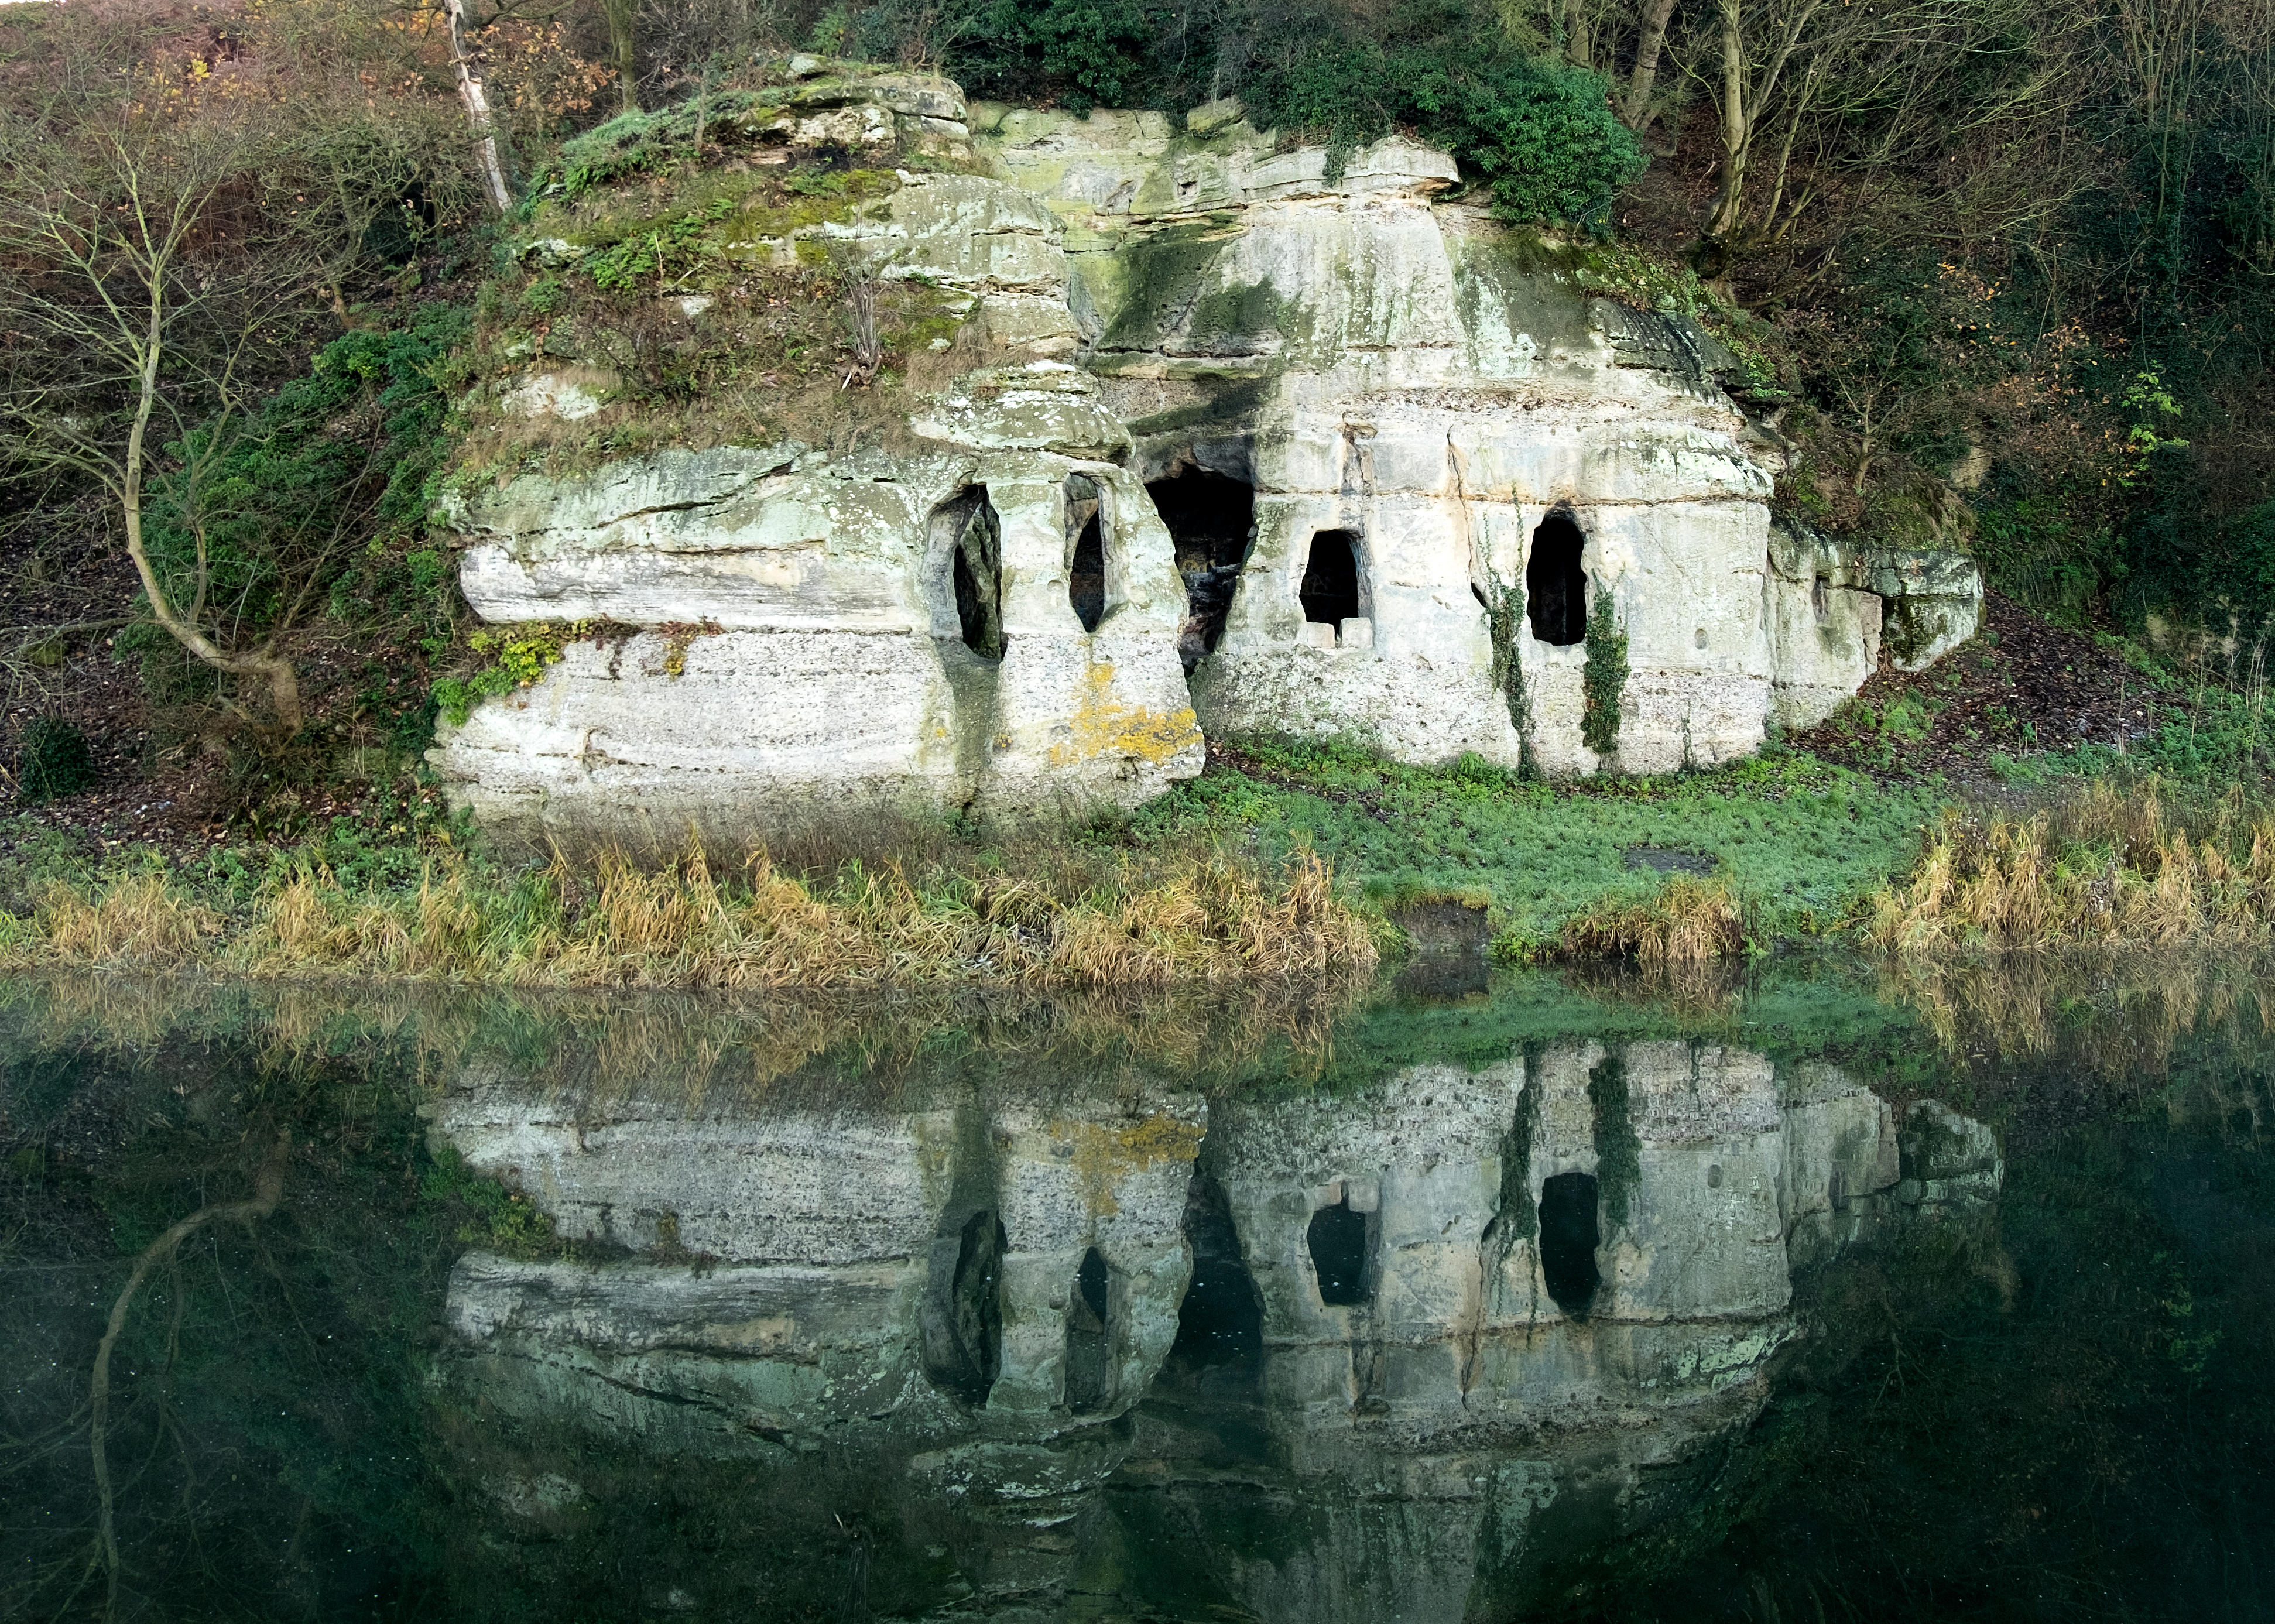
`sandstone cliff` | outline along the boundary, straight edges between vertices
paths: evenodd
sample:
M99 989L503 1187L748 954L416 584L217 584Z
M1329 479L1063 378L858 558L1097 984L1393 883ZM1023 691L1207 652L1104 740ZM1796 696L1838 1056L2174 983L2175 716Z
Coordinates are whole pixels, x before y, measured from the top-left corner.
M863 163L858 208L743 212L729 194L686 217L690 276L670 277L660 229L649 321L704 323L752 296L740 274L828 265L858 313L885 286L923 300L899 388L872 397L881 430L591 457L572 472L503 462L454 486L444 517L461 541L466 598L488 622L600 624L534 681L444 729L432 759L485 822L507 834L744 835L857 798L1016 812L1095 797L1131 804L1198 769L1207 730L1357 738L1401 760L1441 763L1464 753L1560 774L1712 766L1757 749L1773 727L1820 720L1889 653L1916 668L1973 633L1980 585L1963 557L1847 548L1771 517L1782 441L1732 397L1743 364L1666 287L1596 252L1496 223L1460 200L1451 159L1394 138L1348 156L1281 143L1220 106L1173 125L1157 113L1059 114L978 105L940 79L832 69L729 110L717 140L742 139L752 164ZM565 366L530 353L471 412L565 429L638 413L602 357ZM622 242L603 253L541 209L525 253L564 280L623 273ZM1583 729L1590 617L1627 638L1615 715Z

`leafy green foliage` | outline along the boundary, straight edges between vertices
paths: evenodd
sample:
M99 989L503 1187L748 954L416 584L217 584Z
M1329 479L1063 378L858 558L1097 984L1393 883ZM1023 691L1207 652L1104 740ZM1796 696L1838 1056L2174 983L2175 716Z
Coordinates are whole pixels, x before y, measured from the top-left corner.
M548 667L559 661L567 645L590 634L590 623L581 622L563 626L545 623L486 629L472 634L467 645L487 662L470 674L441 679L434 685L434 698L443 717L453 726L464 725L480 699L502 695L533 684Z
M1616 752L1621 722L1621 706L1629 674L1629 638L1619 621L1612 593L1601 587L1595 592L1584 634L1585 656L1583 673L1582 736L1584 744L1599 757L1609 757Z
M1309 3L1252 39L1244 16L1149 0L953 0L946 8L883 0L864 11L858 29L865 49L890 57L916 36L952 40L947 67L975 92L1024 99L1052 98L1080 115L1099 105L1187 108L1221 94L1242 94L1258 125L1326 133L1334 172L1356 147L1405 127L1448 147L1505 219L1600 221L1618 188L1644 164L1634 137L1610 111L1600 76L1519 49L1493 7L1480 0L1406 0L1377 11Z
M1119 105L1143 99L1156 69L1150 59L1158 9L1138 0L987 0L977 10L980 34L997 77L1008 76L1014 67L1065 85L1064 102L1070 110L1085 115L1093 105Z
M445 381L453 351L470 328L466 313L453 305L427 304L399 326L351 330L319 350L306 375L284 385L261 404L200 490L167 487L158 494L147 530L153 559L179 603L192 601L200 532L209 575L207 597L243 637L259 635L290 619L303 601L323 602L337 618L369 620L385 613L428 622L448 615L442 591L448 574L423 537L430 481L444 457Z
M1508 220L1596 221L1606 215L1615 192L1644 165L1633 136L1610 111L1599 75L1515 50L1491 17L1473 18L1459 5L1412 5L1400 11L1387 38L1323 24L1246 86L1258 124L1327 132L1333 157L1400 126L1410 126L1455 153L1468 178L1490 193L1495 215Z
M95 782L97 768L90 744L79 728L65 717L46 714L34 717L24 727L17 757L18 795L27 803L43 802L78 793Z

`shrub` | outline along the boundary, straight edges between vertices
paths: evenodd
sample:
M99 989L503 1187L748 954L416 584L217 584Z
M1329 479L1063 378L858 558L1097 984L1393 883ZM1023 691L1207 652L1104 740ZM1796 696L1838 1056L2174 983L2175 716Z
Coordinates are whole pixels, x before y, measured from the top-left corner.
M1379 7L1315 4L1300 7L1254 39L1236 9L1206 21L1197 12L1149 0L952 0L945 6L883 0L865 9L859 29L865 47L887 55L936 40L948 42L948 68L972 91L1030 100L1054 95L1077 114L1100 104L1183 107L1235 90L1246 98L1258 125L1325 134L1334 175L1356 147L1405 127L1453 151L1469 180L1490 193L1496 214L1513 220L1596 220L1645 160L1632 134L1611 112L1599 75L1516 48L1494 8L1478 0L1407 0Z
M24 729L19 750L17 774L20 797L29 803L43 802L78 793L95 782L97 770L91 746L79 727L61 716L43 715L32 720Z

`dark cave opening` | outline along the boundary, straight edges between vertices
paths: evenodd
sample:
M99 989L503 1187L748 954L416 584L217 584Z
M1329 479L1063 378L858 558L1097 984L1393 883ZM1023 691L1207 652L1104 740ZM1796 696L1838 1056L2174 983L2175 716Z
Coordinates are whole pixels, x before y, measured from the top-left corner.
M1366 1303L1367 1216L1352 1209L1346 1191L1334 1205L1315 1210L1307 1230L1307 1242L1322 1303L1331 1306L1354 1306Z
M1001 1369L1002 1324L1000 1281L1008 1235L993 1208L972 1212L956 1233L953 1267L941 1269L946 1236L934 1244L933 1295L921 1325L925 1372L936 1386L971 1405L983 1407Z
M1069 601L1085 632L1094 633L1104 617L1107 601L1107 572L1103 530L1104 505L1097 487L1086 478L1076 475L1067 482L1067 525L1076 538L1069 570Z
M1190 1281L1180 1306L1177 1332L1170 1354L1170 1362L1188 1370L1246 1364L1260 1356L1262 1346L1262 1302L1244 1262L1240 1242L1224 1194L1214 1180L1197 1173L1190 1183L1183 1227L1194 1260Z
M1554 1175L1544 1182L1538 1206L1539 1250L1543 1278L1551 1296L1564 1311L1576 1318L1585 1317L1601 1280L1596 1257L1599 1238L1597 1179L1591 1175L1573 1172Z
M1177 565L1188 595L1188 616L1180 638L1180 653L1188 672L1220 643L1254 534L1254 489L1247 481L1191 466L1148 484L1147 489L1172 540Z
M1586 577L1581 563L1585 538L1570 513L1560 511L1549 514L1535 531L1526 571L1527 615L1535 638L1551 646L1569 646L1583 642L1586 626Z
M1320 532L1313 536L1299 597L1307 622L1339 626L1343 620L1362 615L1356 537L1347 530Z
M959 633L964 645L985 660L1001 660L1004 649L1001 602L1000 521L983 486L967 488L935 512L933 524L948 530L952 554L949 575Z

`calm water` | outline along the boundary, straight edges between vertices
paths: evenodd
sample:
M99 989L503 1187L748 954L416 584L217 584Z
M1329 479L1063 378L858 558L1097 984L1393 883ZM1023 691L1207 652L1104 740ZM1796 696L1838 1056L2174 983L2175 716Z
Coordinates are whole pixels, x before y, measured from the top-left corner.
M1837 962L1674 983L1418 965L1393 985L1328 997L872 1002L861 1008L60 980L1 985L0 1615L7 1618L1467 1620L1545 1618L2256 1620L2274 1616L2275 998L2262 965L2037 962L1917 980Z

